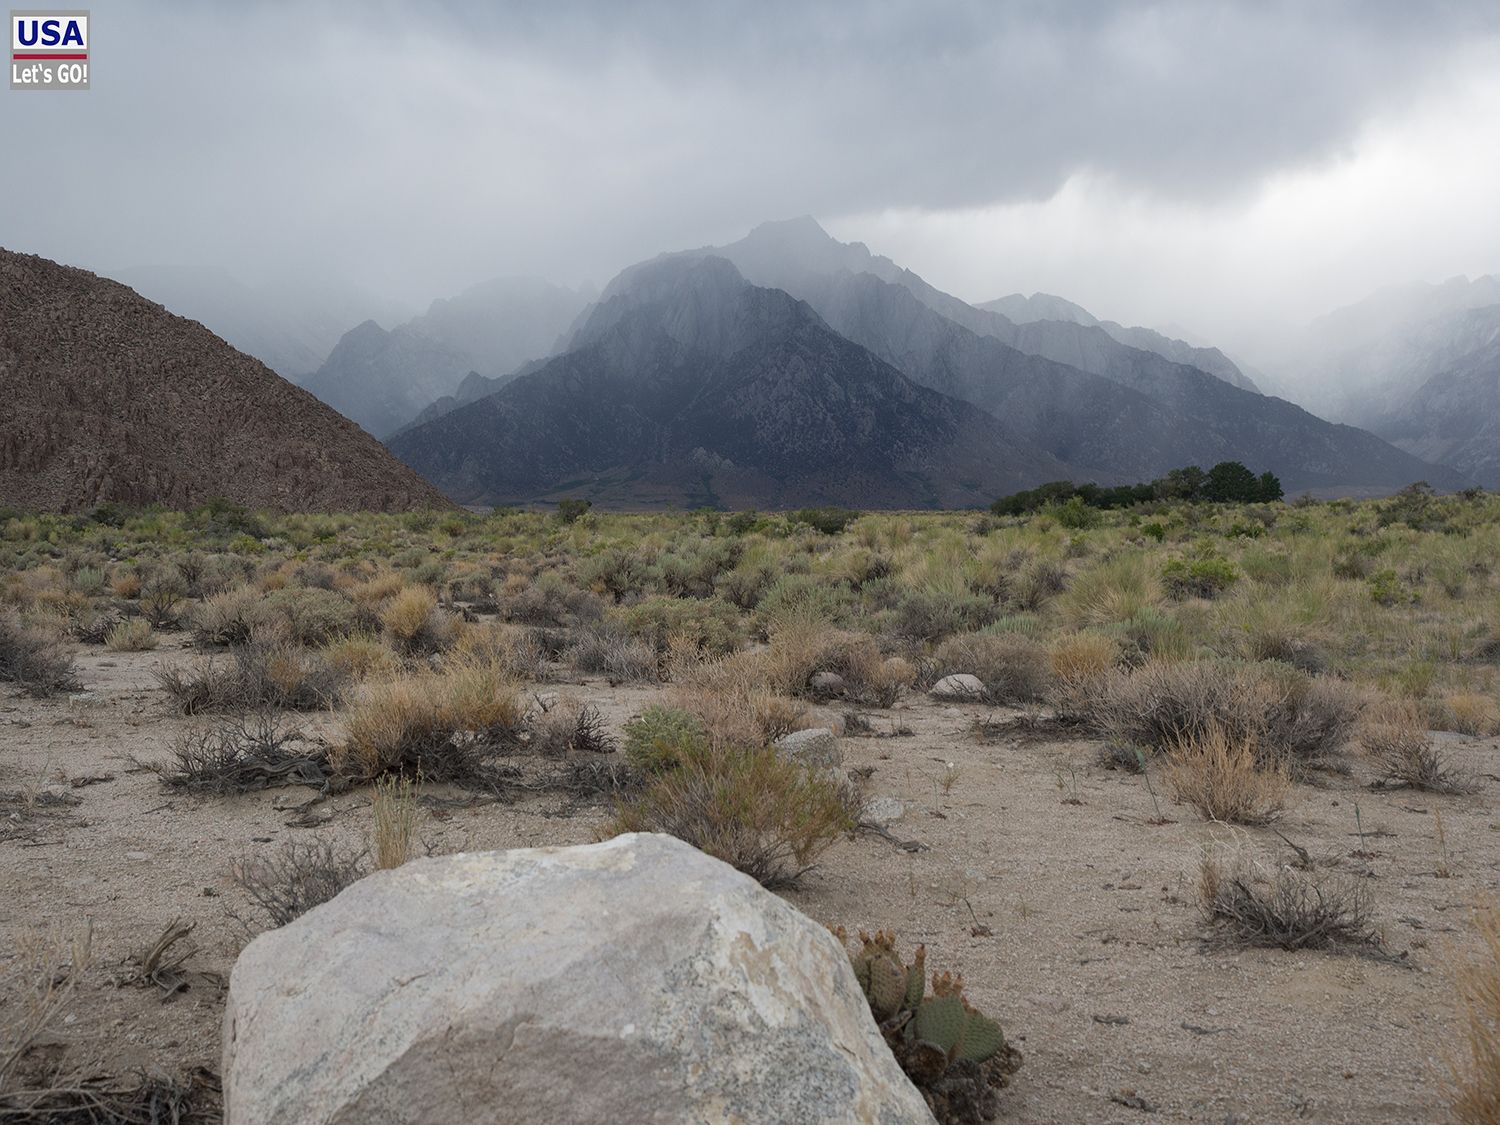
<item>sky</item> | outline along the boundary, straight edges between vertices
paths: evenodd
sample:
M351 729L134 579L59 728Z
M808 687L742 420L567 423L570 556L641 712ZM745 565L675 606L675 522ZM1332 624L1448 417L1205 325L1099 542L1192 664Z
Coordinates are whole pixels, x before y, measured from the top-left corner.
M762 220L813 214L838 238L862 241L967 300L1040 290L1070 297L1100 316L1239 345L1389 284L1500 270L1500 3L1382 2L997 3L936 0L468 3L98 3L91 10L91 91L67 93L0 90L0 244L108 273L155 264L215 265L249 282L335 277L417 307L493 276L530 275L603 285L621 267L664 250L731 241Z

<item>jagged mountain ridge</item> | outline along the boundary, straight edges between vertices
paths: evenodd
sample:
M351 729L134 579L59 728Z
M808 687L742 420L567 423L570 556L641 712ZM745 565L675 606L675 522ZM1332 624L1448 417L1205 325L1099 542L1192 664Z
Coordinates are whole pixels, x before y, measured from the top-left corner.
M567 492L621 507L669 502L778 507L827 502L883 507L934 507L985 503L996 494L1073 471L983 412L916 384L857 344L837 334L806 304L779 290L750 285L727 260L713 257L662 259L616 280L573 334L569 350L479 401L405 431L391 442L396 454L460 499L499 502L545 498Z
M390 510L449 506L445 498L355 425L194 321L179 317L116 282L31 255L0 249L0 392L7 406L0 418L0 504L27 509L79 510L105 502L190 507L218 497L251 506L289 510Z
M593 296L591 289L573 290L533 278L501 278L469 288L455 297L435 300L427 312L387 332L375 323L364 323L347 332L306 385L313 393L378 436L386 437L428 415L435 416L467 393L475 398L498 388L513 372L535 358L553 354L561 337Z
M1198 369L1116 342L1099 328L1048 321L1017 326L997 313L974 308L858 245L837 243L810 220L764 225L743 240L718 250L684 251L678 258L722 252L759 284L775 285L807 301L830 325L924 385L975 403L1059 458L1104 478L1147 479L1183 464L1237 460L1276 471L1290 490L1389 492L1419 478L1444 487L1460 487L1465 477L1422 461L1361 430L1328 423L1287 402L1235 387ZM625 270L605 292L627 285L649 262ZM1076 356L1080 362L1070 364L1044 351ZM850 270L850 264L871 264L871 270Z

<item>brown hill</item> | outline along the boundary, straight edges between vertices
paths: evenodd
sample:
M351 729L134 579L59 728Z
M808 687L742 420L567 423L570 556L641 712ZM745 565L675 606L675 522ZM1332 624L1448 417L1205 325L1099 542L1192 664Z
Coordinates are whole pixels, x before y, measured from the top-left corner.
M0 249L0 495L0 504L30 509L78 510L106 501L188 507L218 496L254 508L297 510L403 509L450 506L448 501L359 427L195 322L175 316L121 284L44 259Z

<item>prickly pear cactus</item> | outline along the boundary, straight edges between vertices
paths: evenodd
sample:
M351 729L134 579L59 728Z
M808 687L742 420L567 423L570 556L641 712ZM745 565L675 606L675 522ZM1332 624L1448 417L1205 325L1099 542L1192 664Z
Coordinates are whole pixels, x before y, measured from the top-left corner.
M931 995L926 991L924 947L918 946L911 964L904 964L896 950L894 933L878 930L873 936L862 932L858 934L859 946L848 953L856 976L880 1028L897 1059L943 1125L973 1125L994 1119L998 1107L995 1091L1006 1085L1022 1060L1018 1052L1007 1043L1000 1024L974 1009L963 995L963 977L946 972L933 974ZM837 927L833 932L847 948L850 944L846 930Z

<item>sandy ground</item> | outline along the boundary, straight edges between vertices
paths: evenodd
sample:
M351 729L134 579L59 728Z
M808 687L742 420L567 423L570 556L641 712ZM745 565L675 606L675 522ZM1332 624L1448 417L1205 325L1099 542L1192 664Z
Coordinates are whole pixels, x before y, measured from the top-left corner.
M1500 841L1494 809L1500 742L1443 736L1449 753L1481 775L1481 791L1465 798L1369 789L1361 773L1298 788L1276 828L1341 873L1366 879L1389 946L1405 963L1325 953L1294 954L1210 945L1194 898L1198 864L1206 846L1233 848L1271 865L1295 858L1273 831L1210 825L1157 791L1169 823L1160 825L1143 778L1099 767L1092 744L1006 736L980 741L971 723L988 712L914 698L890 712L870 712L877 736L844 737L846 766L873 767L869 794L908 802L891 840L866 832L834 848L789 899L824 923L897 930L905 948L926 942L930 966L962 971L974 1003L1002 1021L1026 1059L1004 1101L1002 1119L1021 1122L1435 1122L1443 1119L1440 1085L1456 1027L1449 965L1468 943L1472 904L1495 894ZM157 664L193 658L175 638L152 654L80 653L81 694L40 702L0 688L0 791L76 796L76 806L0 807L0 1006L17 1003L16 940L39 930L66 933L91 919L96 959L51 1050L86 1073L119 1074L136 1067L170 1072L219 1065L220 987L246 937L232 915L252 913L229 873L237 857L277 849L290 837L324 833L359 846L369 833L369 793L337 795L318 808L323 827L290 827L309 791L291 788L220 800L170 795L133 761L163 755L178 732L206 721L174 716L151 677ZM417 835L434 853L590 841L602 815L549 795L518 804L423 808ZM132 984L130 960L177 917L195 924L192 987L163 1001L160 988ZM567 689L599 705L615 728L656 693L595 682ZM304 730L329 732L336 717L310 716Z

